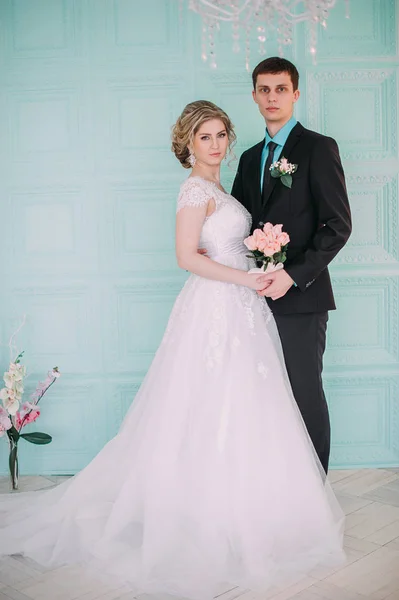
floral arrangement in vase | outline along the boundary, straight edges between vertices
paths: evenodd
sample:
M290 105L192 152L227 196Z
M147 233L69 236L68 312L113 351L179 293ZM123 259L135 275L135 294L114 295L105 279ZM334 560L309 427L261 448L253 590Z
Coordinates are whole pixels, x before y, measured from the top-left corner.
M7 435L9 443L9 467L12 490L17 490L19 473L18 464L18 440L23 439L31 443L42 445L50 443L53 439L49 434L40 432L21 433L22 429L27 425L36 421L40 415L39 403L43 396L59 377L60 373L56 367L49 371L44 382L40 382L29 401L21 402L24 391L24 379L26 375L26 368L21 362L24 352L21 352L10 364L3 377L5 385L0 391L0 398L2 402L0 406L0 437Z

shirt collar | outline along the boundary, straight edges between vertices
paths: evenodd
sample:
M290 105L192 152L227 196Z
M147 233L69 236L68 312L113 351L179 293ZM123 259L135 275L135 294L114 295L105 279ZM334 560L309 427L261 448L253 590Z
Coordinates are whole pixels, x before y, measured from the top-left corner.
M290 133L297 123L297 121L293 115L288 122L277 132L273 138L271 138L266 128L265 144L266 146L271 140L279 146L283 147Z

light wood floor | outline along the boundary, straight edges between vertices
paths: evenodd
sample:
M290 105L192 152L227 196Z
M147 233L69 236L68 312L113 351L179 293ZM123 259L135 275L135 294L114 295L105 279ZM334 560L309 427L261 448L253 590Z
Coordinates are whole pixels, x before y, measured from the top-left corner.
M217 600L307 600L399 600L399 469L332 471L329 476L339 500L347 515L345 545L348 559L347 564L334 572L318 569L296 586L279 592L260 596L236 588L222 593ZM29 560L16 556L0 561L0 600L133 600L134 596L124 588L106 588L76 569L60 568L49 571ZM20 490L30 490L53 486L61 481L62 477L22 477ZM0 492L8 492L8 480L0 477ZM141 596L139 600L149 600L148 596Z

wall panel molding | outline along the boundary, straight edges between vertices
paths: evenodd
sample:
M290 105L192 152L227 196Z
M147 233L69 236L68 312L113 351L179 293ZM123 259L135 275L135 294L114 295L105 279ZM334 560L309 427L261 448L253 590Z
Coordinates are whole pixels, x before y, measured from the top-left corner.
M264 137L265 124L252 97L251 73L245 70L245 38L240 39L241 53L232 53L231 25L222 26L216 37L217 70L201 60L201 23L198 16L185 9L180 23L178 0L1 0L0 5L0 217L3 227L0 239L0 366L5 371L9 360L7 341L25 314L27 323L17 338L30 374L28 389L57 363L63 375L43 405L41 429L54 434L55 443L45 448L21 448L22 473L72 473L82 468L117 430L135 396L162 337L173 304L188 275L177 267L174 248L175 209L181 182L190 174L180 166L170 149L171 128L186 103L205 98L220 105L233 119L238 139L232 158L223 165L222 179L227 190L232 183L241 153ZM346 247L334 259L331 270L338 310L330 312L325 367L326 390L331 409L333 443L332 464L339 467L399 465L399 290L398 17L397 0L350 0L351 20L345 20L345 1L337 0L326 29L320 32L315 64L309 52L309 28L302 23L294 31L294 46L284 48L285 56L297 63L301 95L294 112L303 125L336 139L343 161L353 215L353 233ZM266 56L279 55L275 32L266 41ZM251 45L251 69L262 59L255 40ZM0 473L6 473L6 444L0 452ZM81 435L86 421L92 423L92 436Z

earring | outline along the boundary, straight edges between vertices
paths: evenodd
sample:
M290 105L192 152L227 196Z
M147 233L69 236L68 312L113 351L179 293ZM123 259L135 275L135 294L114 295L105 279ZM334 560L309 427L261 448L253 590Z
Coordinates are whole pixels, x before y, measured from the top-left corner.
M196 159L193 153L191 151L190 154L188 158L188 162L190 163L191 167L195 167L194 166L196 162Z

